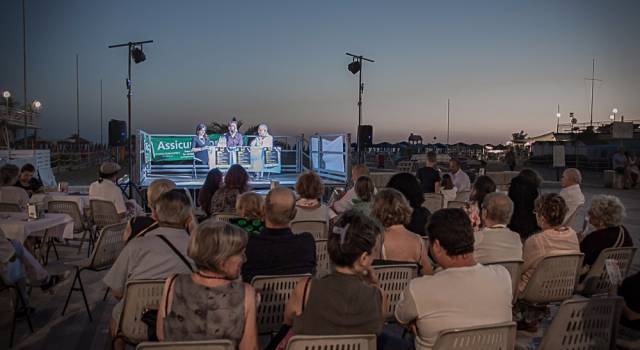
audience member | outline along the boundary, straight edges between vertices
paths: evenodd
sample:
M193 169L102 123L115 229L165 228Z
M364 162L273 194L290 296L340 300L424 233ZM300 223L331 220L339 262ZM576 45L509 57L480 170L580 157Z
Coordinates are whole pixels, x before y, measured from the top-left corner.
M259 234L265 227L263 219L264 217L264 200L262 196L254 192L250 191L244 193L239 196L236 205L236 213L240 218L231 218L230 222L235 225L239 226L247 232L251 234Z
M151 210L151 215L137 216L134 217L129 220L123 235L123 241L128 242L134 238L143 236L148 232L157 228L158 227L157 216L154 209L155 204L159 196L164 193L175 188L176 184L172 181L168 179L155 179L149 186L147 190L147 199L148 205Z
M213 196L221 186L223 180L223 176L222 172L218 169L211 169L208 173L206 178L198 194L197 201L203 212L208 215L210 212L211 200Z
M454 184L456 188L457 188L459 192L464 191L471 191L471 185L469 176L461 169L461 165L459 159L452 158L449 163L449 167L451 176Z
M440 192L443 196L443 208L447 208L449 201L455 201L457 194L457 189L454 184L449 174L443 174L439 193Z
M296 192L300 198L296 201L297 213L293 221L325 221L328 227L330 220L336 217L336 214L327 206L322 203L321 199L324 193L324 186L321 179L317 173L309 171L303 174L298 177L295 187Z
M409 222L405 224L406 229L421 236L427 236L426 226L428 219L431 214L428 209L422 206L425 200L421 187L416 177L410 173L399 173L392 176L387 184L387 188L395 189L401 193L408 202L412 210Z
M239 280L248 238L246 232L233 225L219 221L209 220L198 227L195 234L191 236L187 251L188 256L192 259L196 267L195 271L190 274L177 274L166 280L162 299L159 306L157 325L157 336L160 341L199 341L221 339L233 340L240 350L251 350L258 349L258 339L256 319L256 291L249 285Z
M540 193L539 188L542 183L542 179L534 170L526 168L521 170L519 174L511 180L508 194L514 205L514 210L509 227L513 231L518 233L523 241L533 234L541 230L538 226L536 217L534 213L534 203Z
M624 305L621 317L621 325L640 333L640 272L639 272L624 279L618 291L618 295L624 298Z
M356 210L350 210L340 216L328 240L327 246L329 257L336 270L321 278L305 278L298 283L287 303L284 315L284 324L292 327L292 332L288 335L333 335L380 334L384 325L383 312L384 298L375 273L371 266L380 249L382 226L376 221Z
M116 211L122 217L126 217L128 209L121 188L116 183L119 172L121 169L120 165L114 162L107 161L107 162L102 163L99 169L99 179L91 184L89 188L89 195L91 199L98 199L108 201L114 204Z
M124 295L126 283L131 280L148 279L157 279L166 278L173 274L192 272L191 262L186 256L189 239L189 234L186 229L192 219L190 201L185 192L180 189L174 189L160 195L154 206L159 227L144 236L130 241L123 249L103 281L110 289L114 297L121 301L113 308L111 330L113 335L122 310L122 299Z
M378 192L374 200L372 211L372 215L378 219L384 227L383 241L381 251L381 259L402 262L417 263L422 274L432 274L432 268L427 257L427 249L424 245L423 240L420 236L410 231L404 226L409 222L412 210L404 196L397 190L390 188L386 188Z
M612 166L616 173L620 175L621 176L626 176L627 171L626 170L628 164L628 160L626 156L625 157L625 152L623 147L619 147L612 157Z
M226 213L234 213L236 202L239 195L245 192L249 189L249 176L245 169L240 165L234 164L228 170L224 177L224 185L214 193L211 199L210 211L209 214Z
M436 166L437 164L437 157L435 152L429 151L426 155L426 166L423 167L417 170L416 177L420 182L422 189L423 193L438 193L440 189L441 185L441 180L440 173Z
M5 203L17 204L21 210L25 211L29 202L29 195L24 189L14 186L17 183L19 174L19 169L16 165L7 163L0 168L0 202Z
M569 227L562 226L567 210L568 210L564 199L557 194L553 193L541 195L535 202L535 213L538 225L543 231L533 235L524 242L522 274L518 289L519 293L523 292L529 280L532 276L537 266L545 257L549 256L576 253L579 253L579 242L575 231Z
M331 206L335 213L339 214L351 208L352 206L352 200L356 197L355 188L351 187L346 193L339 193L338 196L340 198L334 201ZM351 169L351 182L354 186L356 182L361 176L369 176L369 171L368 167L364 164L356 164Z
M32 164L28 163L23 165L20 171L19 177L17 183L14 185L23 189L27 192L30 198L34 193L44 192L44 187L41 181L33 176L36 170Z
M558 193L566 202L568 210L565 221L569 219L575 213L579 206L584 205L585 199L580 187L582 180L582 176L579 170L574 168L567 168L563 173L561 179L562 190ZM566 223L570 225L572 223Z
M402 324L409 325L418 329L415 340L416 350L431 349L442 330L492 324L512 321L511 309L512 291L510 275L504 267L498 265L486 266L477 263L474 258L474 235L469 218L462 209L441 209L431 216L428 226L433 257L442 269L437 271L433 276L425 276L414 279L409 283L395 309L396 319Z
M371 178L367 176L361 176L356 182L355 186L356 198L352 198L352 205L353 209L359 210L366 215L370 215L373 201L375 193L375 186Z
M283 187L277 187L269 192L265 200L265 227L259 235L250 235L246 251L247 260L243 266L242 274L244 282L250 282L255 275L276 275L314 273L316 264L315 241L310 233L293 234L289 225L296 214L296 202L294 193L290 189Z
M522 243L519 235L506 227L510 221L513 211L513 202L506 194L494 192L486 195L482 203L482 220L484 223L484 228L474 234L475 241L474 248L474 257L477 262L484 264L506 261L522 260Z
M505 154L504 160L508 167L510 171L514 171L516 166L516 155L514 151L513 147L509 147L509 148Z
M496 186L494 182L490 177L482 175L477 178L473 185L470 196L469 201L464 208L471 220L474 231L477 231L483 227L481 206L486 195L496 191Z
M630 247L634 245L628 230L621 224L626 215L625 207L617 197L609 195L595 195L591 202L591 207L588 212L589 223L596 229L580 241L580 250L584 255L583 265L589 267L594 264L597 258L602 251L607 248Z

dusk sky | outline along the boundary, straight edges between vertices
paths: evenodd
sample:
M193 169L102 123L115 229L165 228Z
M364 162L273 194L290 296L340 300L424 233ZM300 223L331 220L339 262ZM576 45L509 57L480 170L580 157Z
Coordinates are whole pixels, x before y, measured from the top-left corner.
M126 120L126 49L107 49L108 45L130 41L155 40L144 48L148 61L133 66L133 128L155 133L193 133L197 122L224 121L236 116L250 126L265 121L274 135L307 135L317 132L355 132L357 122L357 77L347 71L347 51L375 59L375 63L365 64L363 124L373 124L375 142L405 140L411 131L423 136L426 141L445 141L447 98L451 98L451 142L497 143L506 141L512 132L523 130L531 136L555 130L557 103L567 123L569 112L575 112L580 122L589 121L591 61L596 58L596 77L604 81L596 84L594 120L607 120L612 107L617 107L627 120L640 118L640 1L626 1L280 1L56 0L27 0L28 97L42 102L42 136L50 140L69 136L76 131L75 54L80 56L80 136L96 141L100 139L99 82L103 79L104 137L107 141L107 121L112 118ZM0 4L0 31L3 35L0 62L0 90L8 90L22 103L22 1L2 0Z

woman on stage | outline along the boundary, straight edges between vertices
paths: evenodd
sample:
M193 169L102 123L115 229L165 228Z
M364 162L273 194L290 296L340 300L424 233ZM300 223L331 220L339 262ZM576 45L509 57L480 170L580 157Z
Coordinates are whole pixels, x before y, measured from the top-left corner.
M194 152L194 157L200 160L203 165L209 165L208 147L213 143L210 141L206 132L206 126L202 123L197 125L196 130L196 136L193 137L192 142L192 152Z

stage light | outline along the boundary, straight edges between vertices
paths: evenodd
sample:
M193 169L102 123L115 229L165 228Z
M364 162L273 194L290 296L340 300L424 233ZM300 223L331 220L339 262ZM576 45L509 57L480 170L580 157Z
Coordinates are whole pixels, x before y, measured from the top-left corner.
M361 70L361 63L358 61L354 60L348 65L348 69L351 73L355 75L356 74Z
M41 108L42 104L40 101L36 100L34 101L33 101L32 105L32 109L37 111L38 110Z
M133 59L136 64L140 63L146 60L146 56L142 50L141 48L135 47L133 49L132 47L131 55Z
M5 99L9 99L11 97L11 93L9 91L5 91L3 92L3 96Z
M561 118L561 113L557 113L556 116L557 118Z
M617 114L618 113L618 109L617 108L613 108L612 112L613 114Z

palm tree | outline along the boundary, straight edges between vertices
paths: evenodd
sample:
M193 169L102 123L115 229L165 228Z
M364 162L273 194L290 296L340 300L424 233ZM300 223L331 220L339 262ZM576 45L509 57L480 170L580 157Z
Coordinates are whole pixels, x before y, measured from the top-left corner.
M210 134L223 134L227 132L228 132L228 123L224 123L216 122L215 121L208 124L207 125L207 133ZM238 130L239 132L243 124L243 121L239 120L237 120L237 124Z

